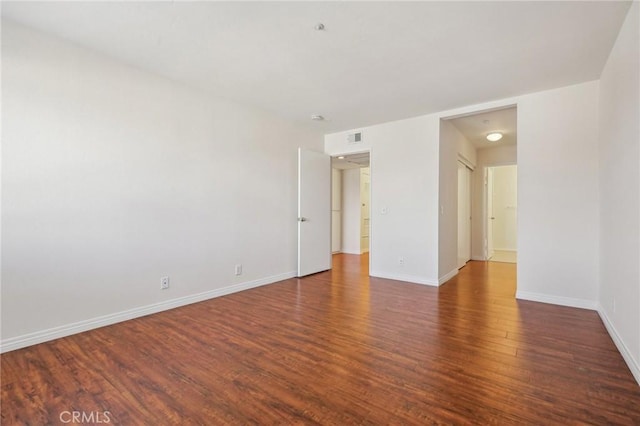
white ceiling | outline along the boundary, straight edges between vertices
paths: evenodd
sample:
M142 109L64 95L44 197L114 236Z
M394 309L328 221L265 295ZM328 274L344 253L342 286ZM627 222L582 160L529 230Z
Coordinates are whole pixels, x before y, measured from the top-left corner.
M316 127L323 132L343 130L598 79L630 3L613 1L561 2L223 2L2 2L2 16L94 49L133 65L208 91L216 95L269 110L285 118ZM310 114L321 114L328 119L323 122L309 122ZM326 31L314 31L315 24L323 22Z
M344 170L346 169L361 168L370 166L370 152L360 153L347 155L339 157L331 157L331 164L333 168Z
M450 122L478 149L507 145L515 145L517 142L517 111L516 107L502 109L479 113L451 119ZM499 132L503 134L503 138L499 141L495 142L490 142L486 139L486 135L492 132Z

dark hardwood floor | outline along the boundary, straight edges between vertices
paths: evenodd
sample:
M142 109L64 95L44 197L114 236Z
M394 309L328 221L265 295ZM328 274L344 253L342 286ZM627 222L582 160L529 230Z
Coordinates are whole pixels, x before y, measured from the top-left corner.
M326 425L369 424L640 424L640 389L604 328L596 312L515 300L515 264L470 262L456 278L439 288L366 277L367 256L337 255L331 271L300 279L292 279L3 354L1 359L1 424L64 424L76 411L95 423L146 425L182 424L221 425L321 424Z

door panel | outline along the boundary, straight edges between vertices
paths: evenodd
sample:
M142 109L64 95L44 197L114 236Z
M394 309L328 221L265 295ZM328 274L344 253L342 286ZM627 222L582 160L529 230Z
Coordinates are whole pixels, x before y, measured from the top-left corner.
M458 268L462 267L471 259L471 171L462 163L458 161Z
M487 260L491 259L494 255L493 227L495 218L494 215L494 197L493 174L493 168L487 168L487 177L486 181L487 191L487 233L486 237L487 243L487 250L486 254Z
M493 246L495 251L516 251L517 232L516 228L517 216L517 168L515 165L492 168L493 172L493 218Z
M330 157L325 154L299 148L298 155L298 258L297 273L299 277L323 271L331 268L331 170Z
M360 183L361 219L361 227L360 231L361 239L361 253L365 253L369 251L370 208L370 175L369 168L361 168Z

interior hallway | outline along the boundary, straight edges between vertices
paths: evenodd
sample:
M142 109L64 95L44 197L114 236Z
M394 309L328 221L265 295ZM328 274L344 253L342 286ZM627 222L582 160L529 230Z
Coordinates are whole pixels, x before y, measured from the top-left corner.
M112 424L423 424L434 422L450 424L564 424L578 422L602 424L640 424L640 390L601 322L597 312L515 300L515 264L471 261L457 276L439 288L367 277L368 256L334 255L334 270L299 279L292 279L106 327L3 354L0 358L2 371L1 424L57 424L62 411L108 412Z

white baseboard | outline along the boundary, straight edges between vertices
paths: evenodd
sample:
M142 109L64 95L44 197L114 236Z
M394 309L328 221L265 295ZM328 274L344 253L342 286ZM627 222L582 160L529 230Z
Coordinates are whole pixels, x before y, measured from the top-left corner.
M361 250L358 248L359 249L355 249L343 248L341 252L341 253L346 254L352 254L359 255L361 254Z
M73 323L2 340L0 344L0 353L7 352L93 329L136 318L190 304L226 295L288 279L296 276L296 271L285 273L251 281L232 285L200 293L140 307Z
M456 267L455 269L451 271L438 279L438 285L442 285L443 284L458 274L459 271Z
M622 339L605 312L603 308L598 302L589 300L547 295L543 294L517 291L516 296L517 299L534 301L559 305L593 310L597 311L614 343L628 366L638 384L640 385L640 365L638 361L634 359L631 352L624 343Z
M640 385L640 365L637 360L634 359L631 352L624 343L619 334L605 312L603 307L599 304L598 309L598 313L614 343L628 366L638 384Z
M483 256L477 256L473 255L471 258L471 260L476 261L486 261L487 259Z
M425 279L421 277L409 275L397 274L393 274L385 273L373 270L370 270L369 275L375 277L394 280L401 281L418 284L433 286L438 286L439 284L437 281Z
M571 298L559 296L538 293L528 292L518 290L516 293L516 299L532 301L579 308L593 310L597 310L598 305L596 301L584 299Z

